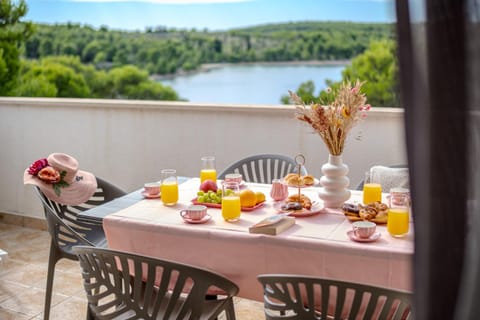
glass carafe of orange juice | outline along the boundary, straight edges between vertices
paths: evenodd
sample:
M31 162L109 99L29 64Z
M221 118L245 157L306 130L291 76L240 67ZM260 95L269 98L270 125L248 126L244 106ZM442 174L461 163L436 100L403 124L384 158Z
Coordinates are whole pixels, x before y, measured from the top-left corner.
M213 156L203 156L205 157L201 157L202 165L200 173L200 181L201 183L205 181L206 180L212 180L216 183L216 174L215 161L215 157Z
M377 183L375 183L372 179L370 170L365 173L365 176L363 188L363 202L364 204L368 204L374 202L381 202L382 200L382 189L381 184Z
M238 182L224 182L222 185L222 200L221 205L222 217L227 221L235 221L239 220L241 211L240 196L240 190Z
M396 194L394 200L396 201L392 201L392 194L390 197L390 207L388 211L387 225L387 229L390 234L394 237L403 237L408 234L409 228L409 220L410 200L408 194Z
M171 206L175 205L177 202L179 197L178 188L178 182L176 173L176 169L163 169L161 172L161 188L160 186L161 194L161 199L164 205Z

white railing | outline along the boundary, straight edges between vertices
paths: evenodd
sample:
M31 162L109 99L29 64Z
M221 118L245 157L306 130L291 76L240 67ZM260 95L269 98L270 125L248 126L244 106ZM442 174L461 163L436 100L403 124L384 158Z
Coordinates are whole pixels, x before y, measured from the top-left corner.
M79 160L80 167L110 181L128 191L138 189L144 182L158 179L161 168L176 168L179 175L188 176L198 176L200 165L200 157L204 155L215 155L219 172L234 160L250 155L262 153L279 153L294 156L299 153L305 154L307 171L317 177L321 176L321 166L328 159L328 152L319 136L311 133L311 129L294 119L294 110L293 106L237 105L219 105L171 102L116 100L65 99L14 98L0 98L0 182L0 212L43 218L43 213L31 187L23 185L23 172L33 161L55 152L68 153ZM365 120L354 128L347 142L343 160L350 168L349 177L353 188L362 179L364 171L374 164L406 164L404 137L403 109L374 108ZM360 140L355 138L361 133Z

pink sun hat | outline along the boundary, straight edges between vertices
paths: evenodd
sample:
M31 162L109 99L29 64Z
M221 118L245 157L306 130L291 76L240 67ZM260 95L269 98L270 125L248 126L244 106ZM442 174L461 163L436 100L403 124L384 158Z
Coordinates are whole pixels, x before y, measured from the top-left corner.
M93 174L85 171L78 170L79 165L77 160L69 155L61 153L53 153L46 158L38 160L33 163L25 170L23 179L25 184L31 184L39 187L46 197L61 204L68 205L77 205L85 202L95 193L97 186L96 178Z

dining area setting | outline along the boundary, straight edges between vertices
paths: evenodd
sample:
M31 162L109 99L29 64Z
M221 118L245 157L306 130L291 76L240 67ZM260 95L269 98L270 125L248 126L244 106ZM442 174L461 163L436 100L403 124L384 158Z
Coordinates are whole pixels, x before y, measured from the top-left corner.
M349 198L339 206L326 204L323 193L329 193L328 199L332 200L332 191L322 186L328 178L309 175L302 153L293 157L277 154L265 154L249 156L233 163L218 173L214 156L201 156L198 160L198 176L192 177L178 176L175 169L161 169L159 178L153 178L129 193L89 172L81 170L79 162L68 154L55 153L33 162L24 172L24 183L32 185L44 209L51 240L43 318L48 319L52 302L51 298L56 262L64 258L79 261L88 302L87 315L93 319L103 317L115 319L120 317L176 319L237 319L233 297L264 304L264 318L269 319L319 319L326 314L335 318L351 318L361 314L365 319L409 319L411 315L413 235L413 222L408 191L404 186L408 168L375 167L370 170L357 190L349 190ZM384 192L381 182L386 182L403 186Z
M361 73L344 72L342 82L331 82L317 95L321 102L307 101L309 92L288 91L289 105L280 105L82 98L0 96L0 319L30 320L125 319L315 319L477 319L480 307L477 301L480 294L480 243L479 96L480 45L477 36L480 17L479 1L429 0L414 4L408 1L394 1L396 46L390 55L399 66L376 65L381 71L359 64L357 70L367 69L380 84L377 97L399 99L397 108L366 101L371 89ZM381 75L383 70L395 79L395 86L388 90Z
M325 144L327 152L318 166L318 152L297 152L294 144L280 146L295 135L284 130L269 146L282 152L263 153L266 143L255 147L238 143L247 132L226 131L224 143L237 142L230 162L224 161L228 153L215 150L215 139L210 152L193 148L170 149L164 156L149 156L154 144L130 143L121 126L115 129L116 134L129 149L120 148L111 154L122 155L122 150L130 152L113 160L107 152L101 160L96 153L87 159L76 152L54 152L47 155L37 148L35 157L23 165L23 191L27 200L22 202L25 211L43 211L49 238L33 245L31 255L46 257L46 278L36 280L44 297L41 311L23 311L32 318L47 319L59 317L58 287L65 275L63 264L72 263L67 271L79 277L82 290L75 295L84 301L79 313L86 313L88 318L237 319L287 319L351 318L408 319L412 317L414 222L409 189L409 171L400 154L383 154L396 157L395 163L385 158L374 163L365 163L355 142L344 148L347 136L354 126L373 121L383 113L371 110L361 89L362 82L343 84L330 106L307 105L294 96L297 105L281 111L279 123L311 127ZM118 111L116 117L122 118L122 111L148 113L152 115L139 122L144 126L155 116L179 112L177 107L141 105L111 106L107 104L97 117L112 108ZM19 255L9 241L1 246L8 251L11 263L0 275L14 277ZM8 310L15 309L14 301L21 298L15 295L0 302ZM242 121L241 116L252 111L247 107L237 107L234 122ZM267 117L280 113L272 107L254 110ZM182 106L204 114L206 106ZM310 140L309 136L298 131L300 145ZM193 114L191 125L184 130L194 130L198 120ZM161 153L172 141L161 138ZM129 181L127 190L114 181ZM67 134L76 150L77 138ZM393 113L388 119L398 121L399 114ZM142 150L140 158L133 150ZM177 136L182 142L185 132ZM314 145L318 145L318 138L314 136ZM314 123L328 123L319 127ZM262 139L271 139L266 133Z

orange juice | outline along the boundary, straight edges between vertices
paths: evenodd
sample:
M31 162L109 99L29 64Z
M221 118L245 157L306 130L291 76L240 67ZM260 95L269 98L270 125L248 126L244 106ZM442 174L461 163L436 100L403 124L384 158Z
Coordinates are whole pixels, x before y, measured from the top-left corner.
M226 196L222 197L222 214L223 218L227 221L232 220L237 220L240 216L241 208L240 201L240 197L237 195L232 195L230 196Z
M178 194L178 183L175 181L167 181L161 184L161 198L162 202L166 205L174 205L177 203L179 195Z
M407 234L409 230L409 214L408 209L404 208L390 208L388 212L387 229L390 234L395 237L401 237Z
M200 177L201 183L206 180L212 180L216 182L216 170L214 169L202 169L200 173Z
M363 187L363 204L367 204L378 201L381 202L382 198L382 189L380 184L376 183L365 183Z

